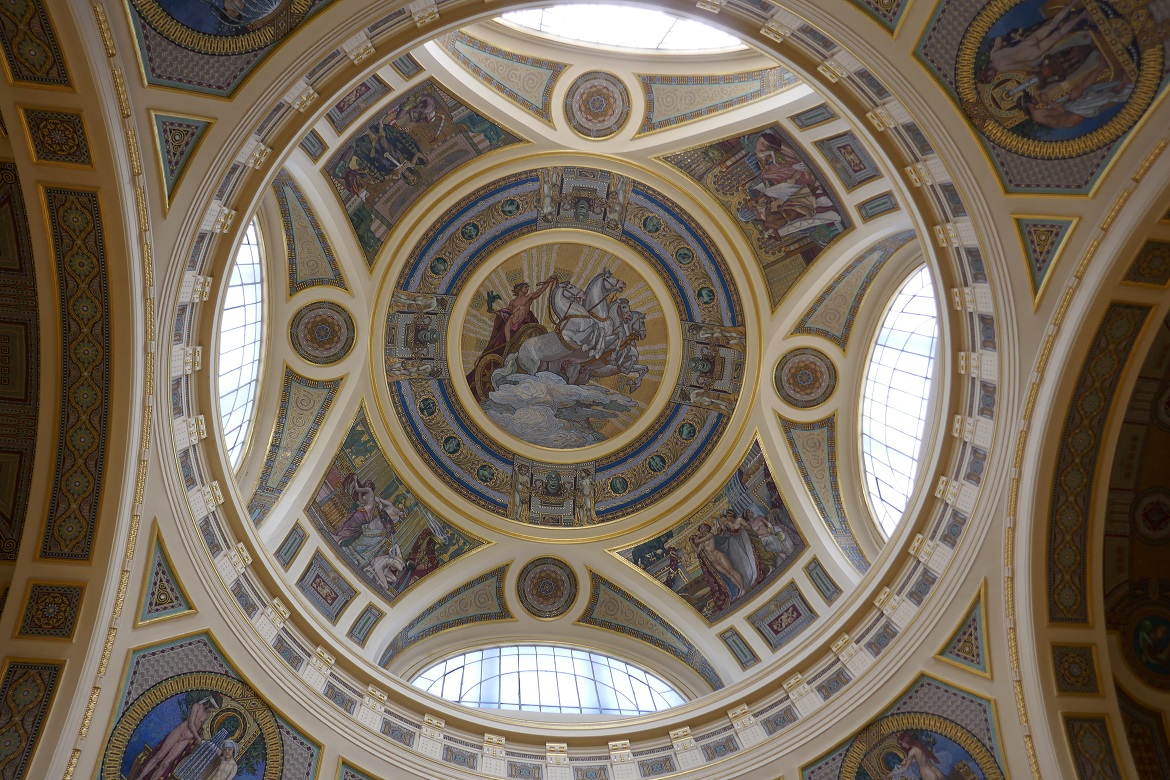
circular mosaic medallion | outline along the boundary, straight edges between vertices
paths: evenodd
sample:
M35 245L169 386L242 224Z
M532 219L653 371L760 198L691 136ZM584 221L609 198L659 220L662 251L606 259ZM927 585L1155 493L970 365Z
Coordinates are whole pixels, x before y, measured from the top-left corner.
M638 269L607 251L583 244L553 242L506 257L474 292L462 329L462 370L472 394L488 417L506 433L528 443L556 450L575 449L601 443L629 429L646 413L664 377L669 349L665 314L661 302Z
M629 91L619 77L600 71L590 71L577 78L570 87L565 98L565 110L568 121L573 130L584 137L598 139L614 135L624 127L629 117L631 106Z
M343 307L331 302L321 301L306 305L294 315L290 328L290 337L296 353L309 362L319 365L332 364L342 359L351 351L355 338L355 326L351 316Z
M541 557L528 562L520 572L517 584L518 597L524 609L535 617L542 619L552 619L561 616L571 608L577 596L578 590L577 578L570 566L563 561L550 557Z
M1121 0L1097 0L1083 4L1055 4L1039 0L995 0L984 6L962 36L956 61L969 64L956 70L956 85L962 106L970 121L994 143L1014 153L1036 159L1057 159L1081 156L1108 147L1134 126L1154 101L1163 76L1163 27L1149 23L1146 6Z
M996 758L994 737L982 739L955 720L936 715L916 712L900 712L878 719L854 737L847 747L840 765L840 777L923 777L921 769L925 764L936 771L934 776L956 778L982 778L986 780L1004 780L1005 775Z
M776 367L774 375L775 388L784 401L795 408L811 408L823 404L834 392L837 380L836 369L829 357L819 350L812 348L800 348L791 351L782 357Z
M1131 513L1131 522L1137 536L1143 541L1149 544L1160 545L1170 541L1170 491L1158 488L1143 492L1135 499Z
M1126 659L1132 668L1142 680L1160 688L1170 688L1170 611L1164 603L1155 603L1141 607L1130 616L1121 635L1121 641Z

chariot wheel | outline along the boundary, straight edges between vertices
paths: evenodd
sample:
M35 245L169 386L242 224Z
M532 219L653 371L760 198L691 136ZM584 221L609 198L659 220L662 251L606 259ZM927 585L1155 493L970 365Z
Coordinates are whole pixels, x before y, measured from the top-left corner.
M492 374L503 365L504 359L498 354L488 354L479 359L474 368L474 388L476 397L485 400L494 388L492 382Z

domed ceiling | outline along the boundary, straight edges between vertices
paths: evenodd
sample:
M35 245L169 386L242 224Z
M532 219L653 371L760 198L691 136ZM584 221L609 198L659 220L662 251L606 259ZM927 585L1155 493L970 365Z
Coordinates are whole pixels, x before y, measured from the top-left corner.
M450 33L378 69L329 109L279 171L256 213L268 263L270 332L251 446L237 473L237 486L299 612L335 637L336 646L407 678L446 654L485 644L555 641L638 657L693 698L743 678L832 612L880 553L884 536L872 519L860 475L858 403L868 348L889 298L909 271L924 262L908 203L864 128L782 66L751 49L716 55L612 51L605 71L597 70L598 50L490 22ZM551 561L537 580L519 571L536 559Z

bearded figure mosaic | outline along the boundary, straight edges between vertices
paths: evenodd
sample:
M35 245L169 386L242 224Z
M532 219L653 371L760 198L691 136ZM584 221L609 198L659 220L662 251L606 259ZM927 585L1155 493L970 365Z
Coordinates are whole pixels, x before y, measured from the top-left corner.
M1154 101L1165 77L1164 44L1170 36L1170 21L1139 0L1002 0L988 4L977 16L964 37L958 54L957 89L964 111L990 140L1019 155L1044 159L1066 158L1098 150L1116 141L1136 123Z

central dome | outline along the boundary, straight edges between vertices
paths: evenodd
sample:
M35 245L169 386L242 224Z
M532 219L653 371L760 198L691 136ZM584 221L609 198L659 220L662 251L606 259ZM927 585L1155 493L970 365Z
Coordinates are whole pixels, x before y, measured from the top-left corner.
M434 220L397 275L387 304L382 368L393 409L409 440L432 472L464 498L503 517L528 524L561 527L585 526L615 520L645 508L683 482L707 459L729 425L745 380L748 339L740 296L727 263L706 232L684 208L649 185L613 171L581 166L548 166L497 179L456 203Z

